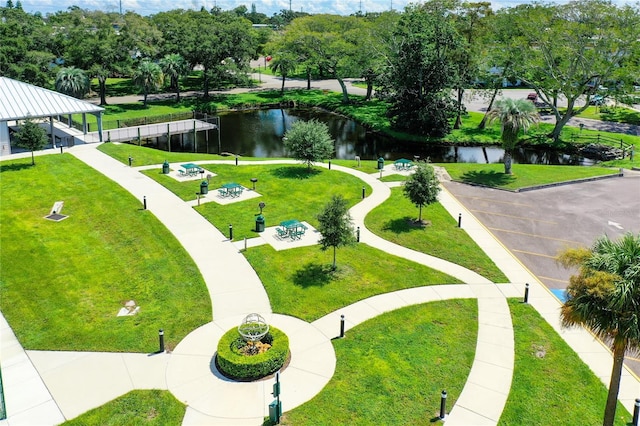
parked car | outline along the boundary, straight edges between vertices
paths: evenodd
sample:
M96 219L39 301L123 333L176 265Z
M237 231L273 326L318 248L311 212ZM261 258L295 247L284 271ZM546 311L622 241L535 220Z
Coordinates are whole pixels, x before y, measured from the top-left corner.
M536 102L538 97L537 93L533 92L532 92L528 94L526 99L531 101L535 103Z
M589 101L589 105L593 105L600 106L604 104L604 97L600 95L594 95Z

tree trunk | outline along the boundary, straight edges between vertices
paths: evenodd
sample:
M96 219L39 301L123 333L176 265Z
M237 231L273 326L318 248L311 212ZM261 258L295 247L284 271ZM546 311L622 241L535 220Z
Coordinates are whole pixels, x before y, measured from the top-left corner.
M555 126L553 130L549 135L553 140L555 142L557 142L560 136L561 132L563 128L573 115L570 113L568 108L567 111L560 119L561 120L556 120L556 122Z
M106 78L102 77L98 77L99 84L100 98L100 105L107 105L106 98Z
M419 216L418 223L422 223L422 204L420 204L419 207Z
M35 164L34 151L33 150L31 151L32 155L32 166L35 166Z
M179 83L180 85L179 78L175 78L175 81L172 83L175 84L176 94L176 101L179 102L180 102L180 90Z
M204 98L209 98L209 84L208 73L208 69L206 66L203 71L203 78L204 78L203 82L204 88Z
M613 350L613 365L605 410L604 417L603 426L612 426L614 425L618 396L626 346L626 339L614 339Z
M333 262L332 269L335 271L337 269L336 258L336 248L334 245L333 250Z
M286 75L283 74L282 77L281 94L284 94L285 84Z
M462 105L462 100L464 92L464 88L460 87L457 91L458 92L457 101L457 111L456 120L454 125L454 129L460 129L461 125L462 125L461 121Z
M505 174L510 175L512 174L512 150L510 149L505 149L504 160L504 162Z
M307 90L310 90L311 88L311 71L309 67L308 66L306 70L307 78Z
M478 126L478 129L484 129L488 120L487 117L488 112L490 111L497 96L498 91L500 90L498 86L496 85L486 112L485 113L482 120L481 121Z
M345 104L349 102L348 92L346 86L344 82L341 77L336 77L341 87L342 91L342 103L346 103Z
M145 87L143 94L143 105L145 109L147 106L147 99L148 93L146 88Z

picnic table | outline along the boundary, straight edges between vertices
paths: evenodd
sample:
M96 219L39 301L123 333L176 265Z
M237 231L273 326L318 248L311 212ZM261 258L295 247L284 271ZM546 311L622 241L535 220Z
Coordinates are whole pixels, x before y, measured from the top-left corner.
M408 170L412 168L413 167L413 163L412 161L407 159L402 158L400 159L395 161L394 163L394 167L398 170Z
M180 170L180 173L183 174L190 176L197 176L198 173L200 173L201 169L199 166L193 163L185 163L187 164L182 164L181 166L184 170L185 171Z
M237 197L241 195L243 191L244 188L240 184L231 182L233 183L227 183L222 185L222 187L218 190L219 194L223 197L229 196L233 197Z
M307 229L306 225L295 219L294 219L281 222L279 227L276 228L276 231L279 237L284 238L301 239Z

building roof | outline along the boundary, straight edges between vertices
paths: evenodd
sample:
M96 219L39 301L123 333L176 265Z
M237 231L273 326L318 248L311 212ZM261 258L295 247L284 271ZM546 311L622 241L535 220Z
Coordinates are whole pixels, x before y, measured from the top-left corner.
M81 113L98 113L105 110L103 108L92 104L60 93L22 82L5 77L0 77L0 121L18 120L30 117L45 117Z

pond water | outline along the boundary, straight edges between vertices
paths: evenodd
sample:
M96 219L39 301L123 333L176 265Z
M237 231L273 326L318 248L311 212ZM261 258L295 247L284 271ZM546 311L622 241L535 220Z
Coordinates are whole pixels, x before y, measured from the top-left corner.
M413 159L417 157L435 162L501 163L504 151L498 147L465 147L437 146L414 142L402 141L368 131L356 122L338 115L314 109L267 109L225 113L220 115L220 141L218 146L218 131L210 131L207 138L203 134L198 136L197 151L213 153L223 152L261 158L284 157L288 156L284 148L282 137L295 121L314 119L327 124L331 135L335 140L335 159L354 159L357 155L363 160L371 160L382 157L386 160L393 160L401 158ZM514 163L529 164L591 164L591 161L578 156L554 152L520 148L514 151L513 159ZM172 150L193 151L193 144L176 143L172 138Z

